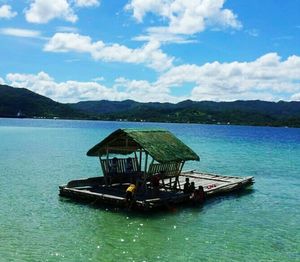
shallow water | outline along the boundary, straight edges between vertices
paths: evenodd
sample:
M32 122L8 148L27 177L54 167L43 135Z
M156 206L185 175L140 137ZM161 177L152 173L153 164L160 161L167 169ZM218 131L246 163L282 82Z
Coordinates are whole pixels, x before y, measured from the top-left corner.
M0 119L0 197L1 201L0 218L0 260L7 261L300 261L300 210L299 206L300 184L300 129L256 127L176 124L133 123L109 122L12 119ZM100 174L99 164L96 158L85 157L86 151L115 129L119 128L139 126L166 128L173 132L200 155L201 161L186 164L185 169L195 168L228 175L255 176L256 182L252 189L242 193L210 199L202 208L188 208L180 207L175 210L144 215L139 213L110 210L90 205L78 204L58 196L58 185L76 178L96 176Z

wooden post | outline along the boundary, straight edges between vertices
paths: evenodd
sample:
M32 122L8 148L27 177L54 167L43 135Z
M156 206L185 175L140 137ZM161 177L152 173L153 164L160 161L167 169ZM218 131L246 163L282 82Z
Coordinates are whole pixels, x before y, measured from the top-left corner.
M102 160L100 153L98 156L99 156L100 166L101 166L104 178L105 184L107 187L107 179L105 170L105 166L103 165L101 160Z
M177 185L178 183L178 188L181 189L179 181L179 176L182 170L184 163L184 161L183 161L178 165L180 165L179 168L178 173L175 179L173 187L174 190L177 190Z
M140 148L140 157L139 170L141 173L142 169L141 171L142 161L142 148Z
M104 170L101 160L101 155L100 154L98 155L99 159L100 165L102 169L103 174L105 177Z
M181 189L181 187L179 181L179 175L180 175L184 165L185 161L183 161L179 164L181 165L179 169L179 172L177 176L174 184L174 188L177 189L177 182L178 184L178 188Z
M144 171L144 175L143 188L144 186L146 193L147 191L147 184L146 186L147 180L147 172L146 174L147 168L148 156L148 152L145 152L145 164Z
M108 145L106 148L106 158L108 170L109 173L109 167L110 169L109 164L109 156ZM109 183L110 185L110 181L108 181L109 179L109 175L108 174L104 174L105 178L106 187Z
M145 160L145 164L144 171L146 174L147 168L148 156L148 152L144 153L146 154Z

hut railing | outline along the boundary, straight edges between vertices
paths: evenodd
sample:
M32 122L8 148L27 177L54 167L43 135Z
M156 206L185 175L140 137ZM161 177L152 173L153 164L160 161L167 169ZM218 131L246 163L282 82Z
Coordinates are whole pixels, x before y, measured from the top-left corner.
M158 173L163 173L164 175L164 177L171 177L178 176L180 172L181 162L170 162L168 163L155 163L150 164L148 172L147 171L148 175L152 175Z
M111 170L113 165L113 159L101 159L101 164L104 176L105 175L109 175L113 173L120 174L126 174L127 172L127 158L119 158L115 161L117 161L116 166L116 170L113 171ZM138 170L138 162L136 158L131 158L132 164L132 172L137 172Z
M129 158L118 158L115 164L113 164L113 159L101 159L101 164L103 173L106 178L108 184L123 182L131 182L133 179L132 175L133 176L137 174L139 169L139 166L137 158L131 158L131 162L132 164L129 171L127 162Z
M170 162L166 163L155 163L150 164L149 169L147 173L149 177L154 174L159 173L161 174L161 183L163 188L173 190L179 189L177 188L177 184L180 189L180 185L178 181L178 177L181 171L183 164L182 162Z

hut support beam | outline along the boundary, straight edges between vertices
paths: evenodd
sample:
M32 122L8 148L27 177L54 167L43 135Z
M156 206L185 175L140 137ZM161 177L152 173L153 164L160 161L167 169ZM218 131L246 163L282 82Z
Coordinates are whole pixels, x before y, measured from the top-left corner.
M99 155L99 159L102 170L102 172L104 176L105 185L108 185L107 177L105 173L107 173L105 171L105 167L103 165L101 159L102 161L101 155Z
M177 183L178 185L178 189L182 189L181 188L179 180L179 175L181 174L183 167L185 163L185 161L183 161L182 160L181 165L179 169L178 175L176 176L174 184L174 189L177 190Z
M142 148L140 148L139 153L140 153L139 156L140 160L139 158L139 171L141 172L142 171L141 166L142 168Z
M148 155L149 157L148 152L145 152L145 163L144 172L144 176L143 187L145 188L145 192L147 192L147 185L146 187L147 179L147 172L146 174L147 169Z

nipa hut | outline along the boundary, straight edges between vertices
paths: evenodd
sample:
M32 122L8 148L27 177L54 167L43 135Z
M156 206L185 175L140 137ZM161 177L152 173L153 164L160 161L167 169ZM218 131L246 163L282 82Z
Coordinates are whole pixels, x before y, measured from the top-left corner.
M199 161L199 156L190 148L177 138L169 131L161 129L118 129L88 151L86 155L91 156L99 157L106 185L110 185L114 183L139 182L145 187L152 175L159 173L163 182L167 177L169 180L168 184L164 184L164 187L175 188L180 187L178 177L186 161L191 160Z

